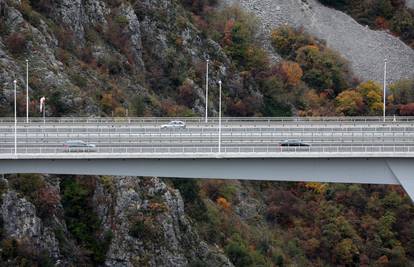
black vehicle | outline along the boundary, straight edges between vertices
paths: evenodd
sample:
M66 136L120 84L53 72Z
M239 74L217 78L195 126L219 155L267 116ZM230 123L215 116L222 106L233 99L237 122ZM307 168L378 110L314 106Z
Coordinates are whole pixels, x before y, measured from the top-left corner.
M281 141L279 145L282 146L290 146L288 147L292 146L296 147L301 146L307 147L311 145L310 144L304 143L302 140L298 139L287 139L282 141Z

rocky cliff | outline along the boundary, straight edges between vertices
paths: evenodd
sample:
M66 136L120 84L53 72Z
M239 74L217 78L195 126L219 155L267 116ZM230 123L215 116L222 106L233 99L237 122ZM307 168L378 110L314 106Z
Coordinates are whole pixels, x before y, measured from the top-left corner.
M26 58L29 62L29 93L32 99L31 112L35 112L35 102L43 95L48 96L49 108L47 114L55 116L60 114L95 115L106 115L123 116L127 113L140 116L145 115L165 115L171 111L165 109L178 94L176 89L181 85L191 85L192 93L185 102L191 103L191 108L181 105L178 112L191 115L203 112L202 103L204 95L200 87L203 83L199 74L204 70L205 59L209 58L216 63L210 66L211 86L215 86L217 80L228 67L229 61L218 44L206 38L191 24L183 7L175 1L158 0L138 1L133 4L129 1L99 1L95 0L79 1L2 1L1 8L0 61L0 112L6 114L11 111L9 106L12 102L13 79L17 79L19 92L25 87ZM215 106L211 105L214 113ZM19 114L22 108L18 107Z
M204 95L206 59L210 58L210 113L215 116L217 110L218 80L222 79L226 94L223 102L226 115L237 116L280 116L294 114L310 105L303 99L305 91L311 90L313 85L301 83L293 88L285 84L272 85L267 79L278 69L278 65L271 65L256 39L251 37L249 31L231 32L233 11L228 10L221 14L219 9L220 3L238 3L260 19L259 27L264 45L273 57L273 63L281 60L269 43L269 31L278 26L286 24L303 28L310 33L326 41L327 45L350 61L356 77L381 81L384 57L388 58L389 81L413 77L414 52L398 39L385 32L371 30L357 23L345 14L325 7L314 1L218 1L216 6L207 4L217 1L181 1L159 0L135 1L105 1L101 0L73 1L51 0L44 1L16 0L2 0L0 7L0 95L0 115L11 116L13 112L13 80L17 79L17 116L25 115L26 59L29 66L29 76L30 116L39 116L37 104L42 95L47 97L46 116L195 116L204 114ZM353 74L346 72L342 80L355 81ZM233 43L230 38L243 38L243 45ZM333 88L315 88L328 91ZM257 21L251 17L250 22ZM283 96L289 97L289 102Z
M184 204L179 192L156 178L116 177L91 178L73 177L63 179L56 177L24 176L26 177L13 176L6 180L1 180L2 185L1 206L2 236L0 264L17 265L26 263L33 266L43 259L43 263L58 266L90 265L111 266L201 266L233 266L218 248L212 248L199 238L184 210ZM39 191L33 194L25 190L23 183L28 183ZM85 228L91 231L83 233L99 241L86 239L82 234ZM79 199L83 201L82 207L77 207ZM57 201L52 204L54 197Z
M311 34L316 36L321 39L326 41L327 45L340 53L351 62L354 72L364 80L373 80L381 82L383 78L383 61L386 57L388 61L389 71L388 76L390 81L411 78L414 76L414 51L397 38L386 32L382 31L373 31L363 25L358 24L355 20L343 13L330 8L325 7L315 0L295 0L291 1L275 0L225 0L229 4L238 4L245 9L257 16L261 21L261 33L263 41L267 47L270 47L269 40L271 30L279 26L287 24L296 27L302 27Z

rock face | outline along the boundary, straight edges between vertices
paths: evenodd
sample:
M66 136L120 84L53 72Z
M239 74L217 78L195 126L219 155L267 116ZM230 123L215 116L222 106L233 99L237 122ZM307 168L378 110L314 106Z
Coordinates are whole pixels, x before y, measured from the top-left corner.
M42 95L47 95L56 102L52 105L60 107L53 110L46 108L46 116L57 116L56 111L66 115L111 115L110 111L103 111L99 102L102 92L116 91L113 95L120 95L123 109L133 104L131 100L138 95L148 97L154 91L162 98L168 98L179 85L164 82L161 78L176 70L178 76L191 76L184 72L192 66L203 66L206 58L218 61L217 66L210 66L212 87L222 74L218 69L227 69L231 63L218 44L202 35L188 20L186 11L178 2L163 0L136 1L133 5L128 1L112 1L90 0L83 1L55 0L47 1L48 8L31 7L25 9L21 1L10 1L0 4L0 26L6 30L0 34L0 113L10 113L13 94L13 79L17 80L19 88L25 86L25 59L29 59L29 94L34 105ZM19 52L13 53L7 44L7 37L13 34L27 35L29 40ZM200 81L193 85L197 96L191 109L195 113L203 113L204 94L198 94ZM213 113L215 107L211 105ZM100 92L95 92L98 87Z
M190 264L201 263L207 266L232 266L228 259L219 253L209 249L205 243L199 240L197 234L193 231L185 214L183 202L178 191L169 188L157 178L138 179L134 177L119 177L114 179L116 195L112 215L102 213L104 221L111 220L113 227L113 238L107 256L105 266L186 266Z
M3 197L3 202L1 207L1 211L4 233L8 238L25 241L34 251L34 254L38 254L47 252L54 261L56 261L61 257L59 248L59 244L52 229L44 225L41 219L36 214L36 210L33 204L27 201L26 199L18 197L16 191L8 191Z
M87 201L91 201L94 211L84 211L88 213L96 212L98 225L97 233L88 233L93 238L106 239L105 234L110 233L109 243L103 254L100 266L201 266L233 266L226 256L215 248L209 246L199 238L184 210L184 204L179 191L168 186L158 178L114 177L94 177L88 180L95 187ZM81 225L81 221L74 224L73 218L63 216L67 211L63 204L65 192L59 192L62 196L55 213L48 216L39 217L39 207L27 200L22 194L7 186L7 180L0 180L1 201L0 218L0 250L7 250L0 259L1 266L4 259L16 265L21 263L21 257L29 257L34 260L41 257L58 266L90 265L92 257L87 246L74 237L78 234L68 231L65 220L71 220L72 227ZM60 178L49 176L45 181L48 186L53 186L59 191ZM16 257L7 245L9 241L14 243L20 256ZM76 192L87 192L81 190Z
M414 51L397 38L383 31L373 31L363 25L358 24L355 20L343 13L330 8L325 7L315 0L294 0L290 1L278 0L224 0L228 4L240 4L240 6L256 15L261 21L261 31L262 37L267 47L270 47L269 40L270 31L274 28L286 24L296 27L302 27L311 34L316 36L321 39L326 40L328 46L342 54L346 59L350 61L354 72L360 75L363 80L373 80L381 82L383 78L383 61L386 57L388 61L388 76L390 81L414 77ZM412 1L407 1L408 5L413 4Z

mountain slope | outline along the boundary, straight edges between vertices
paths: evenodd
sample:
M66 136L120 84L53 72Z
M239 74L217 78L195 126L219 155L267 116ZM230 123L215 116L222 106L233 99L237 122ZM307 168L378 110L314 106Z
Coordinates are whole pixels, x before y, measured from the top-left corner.
M29 59L29 93L33 101L31 105L31 113L35 113L35 103L41 96L46 95L48 99L47 115L105 115L124 116L128 110L130 115L140 116L144 115L161 116L191 115L203 112L201 103L204 95L201 89L205 60L208 56L212 61L210 68L213 86L218 78L228 67L229 61L216 43L206 38L190 23L186 10L176 1L154 0L142 2L89 0L85 1L15 1L9 0L0 5L2 16L0 20L0 83L3 85L0 92L0 113L7 116L11 112L13 80L17 78L19 94L25 86L25 59ZM187 95L180 95L179 86L191 86ZM24 106L18 106L18 114L24 114ZM179 104L176 99L183 99ZM213 111L215 106L211 105Z
M314 0L296 0L292 1L274 0L225 0L229 4L239 4L245 9L251 12L261 19L261 22L263 39L268 42L271 30L276 27L286 24L296 27L302 27L311 34L327 42L327 46L339 52L350 61L354 72L364 80L373 80L381 82L383 78L383 60L387 57L389 64L389 71L388 73L389 81L412 78L414 75L414 51L397 38L385 32L379 31L373 31L361 25L344 13L326 7Z
M216 266L233 266L221 252L202 241L190 223L190 218L185 214L183 201L179 192L156 178L116 177L67 177L63 178L51 176L45 177L37 175L8 176L8 180L0 179L1 189L0 220L1 224L0 247L2 251L0 258L0 265L5 266L64 266L197 266L201 265Z

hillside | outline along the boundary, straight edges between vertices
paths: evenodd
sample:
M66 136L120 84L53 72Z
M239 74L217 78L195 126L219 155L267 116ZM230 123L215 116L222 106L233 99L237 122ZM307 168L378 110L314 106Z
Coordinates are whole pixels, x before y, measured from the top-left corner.
M395 37L383 32L372 31L358 24L347 15L311 1L240 1L243 8L225 5L224 1L206 0L0 0L0 116L13 116L13 79L17 80L17 115L25 116L26 58L29 63L30 116L38 116L39 97L46 96L46 117L75 116L200 116L204 114L204 91L206 59L210 59L210 115L217 115L218 98L217 81L223 80L223 107L225 116L348 116L381 114L382 89L380 84L370 81L360 81L357 77L378 80L382 72L383 52L390 56L390 75L395 80L412 76L414 62L411 49ZM401 187L391 186L203 180L164 179L151 177L90 177L50 175L20 174L0 177L0 266L303 266L414 266L414 206ZM399 115L414 115L414 80L401 80L390 86L387 113Z
M20 89L25 83L25 58L29 60L30 67L29 88L33 101L37 100L43 95L47 95L49 107L48 112L50 116L71 115L105 115L124 116L127 108L130 115L140 116L147 115L157 116L192 115L200 112L200 101L204 96L198 85L202 84L202 75L206 57L213 59L218 62L210 67L213 77L219 77L218 67L225 71L228 60L216 43L200 36L200 32L189 23L186 11L176 2L157 0L146 2L137 2L133 5L126 1L32 1L2 1L1 34L0 44L1 66L0 80L3 85L1 93L1 112L6 115L10 110L12 81L16 78ZM181 86L184 88L181 97L176 89ZM35 109L35 102L32 102L32 113ZM189 92L185 91L185 87L191 87Z
M414 266L414 208L410 200L399 186L390 186L262 182L151 178L147 177L97 177L21 175L9 175L0 180L1 190L0 220L1 224L0 261L1 266L279 266Z
M387 57L389 64L389 79L393 81L410 78L414 77L414 50L395 37L383 31L375 31L357 23L354 19L343 13L324 6L315 0L297 0L293 1L273 0L226 0L227 3L232 4L236 3L255 15L261 20L261 30L264 42L269 42L268 36L273 28L286 24L296 27L302 27L311 34L327 42L328 47L340 52L345 58L351 62L352 68L357 75L364 80L372 80L381 82L383 78L383 60Z
M268 3L263 1L249 7L257 11L258 17L240 10L237 6L223 7L223 2L210 1L182 1L152 0L147 2L135 1L100 1L96 0L80 1L25 1L2 0L0 26L0 113L4 116L12 116L13 80L18 81L18 116L25 114L24 98L26 59L29 63L30 114L38 116L36 105L41 96L47 97L46 116L54 117L63 116L196 116L204 113L204 81L206 66L206 58L210 58L210 111L212 115L216 114L217 83L221 78L225 90L224 111L227 116L351 115L338 106L342 102L337 99L342 91L363 86L357 77L379 81L382 76L383 54L389 55L389 78L395 80L411 77L414 51L394 37L386 33L366 29L342 13L325 7L315 2L289 2L278 6L286 12L276 10L277 2ZM290 58L282 60L268 41L263 49L257 30L262 28L265 40L270 40L270 29L286 22L294 26L302 26L318 39L320 62L314 62L309 58L299 61ZM413 109L401 107L414 101L410 98L405 101L390 101L389 112L407 115L414 113ZM361 106L355 115L376 115L380 111ZM413 85L411 80L405 87L407 91ZM380 94L380 84L375 84L375 90ZM278 58L276 63L265 51ZM272 9L282 14L273 17ZM317 96L323 104L314 104ZM320 106L323 110L314 110L313 106ZM378 44L385 49L374 48ZM292 65L292 59L299 65ZM396 88L390 94L396 94ZM395 95L391 99L400 99Z

